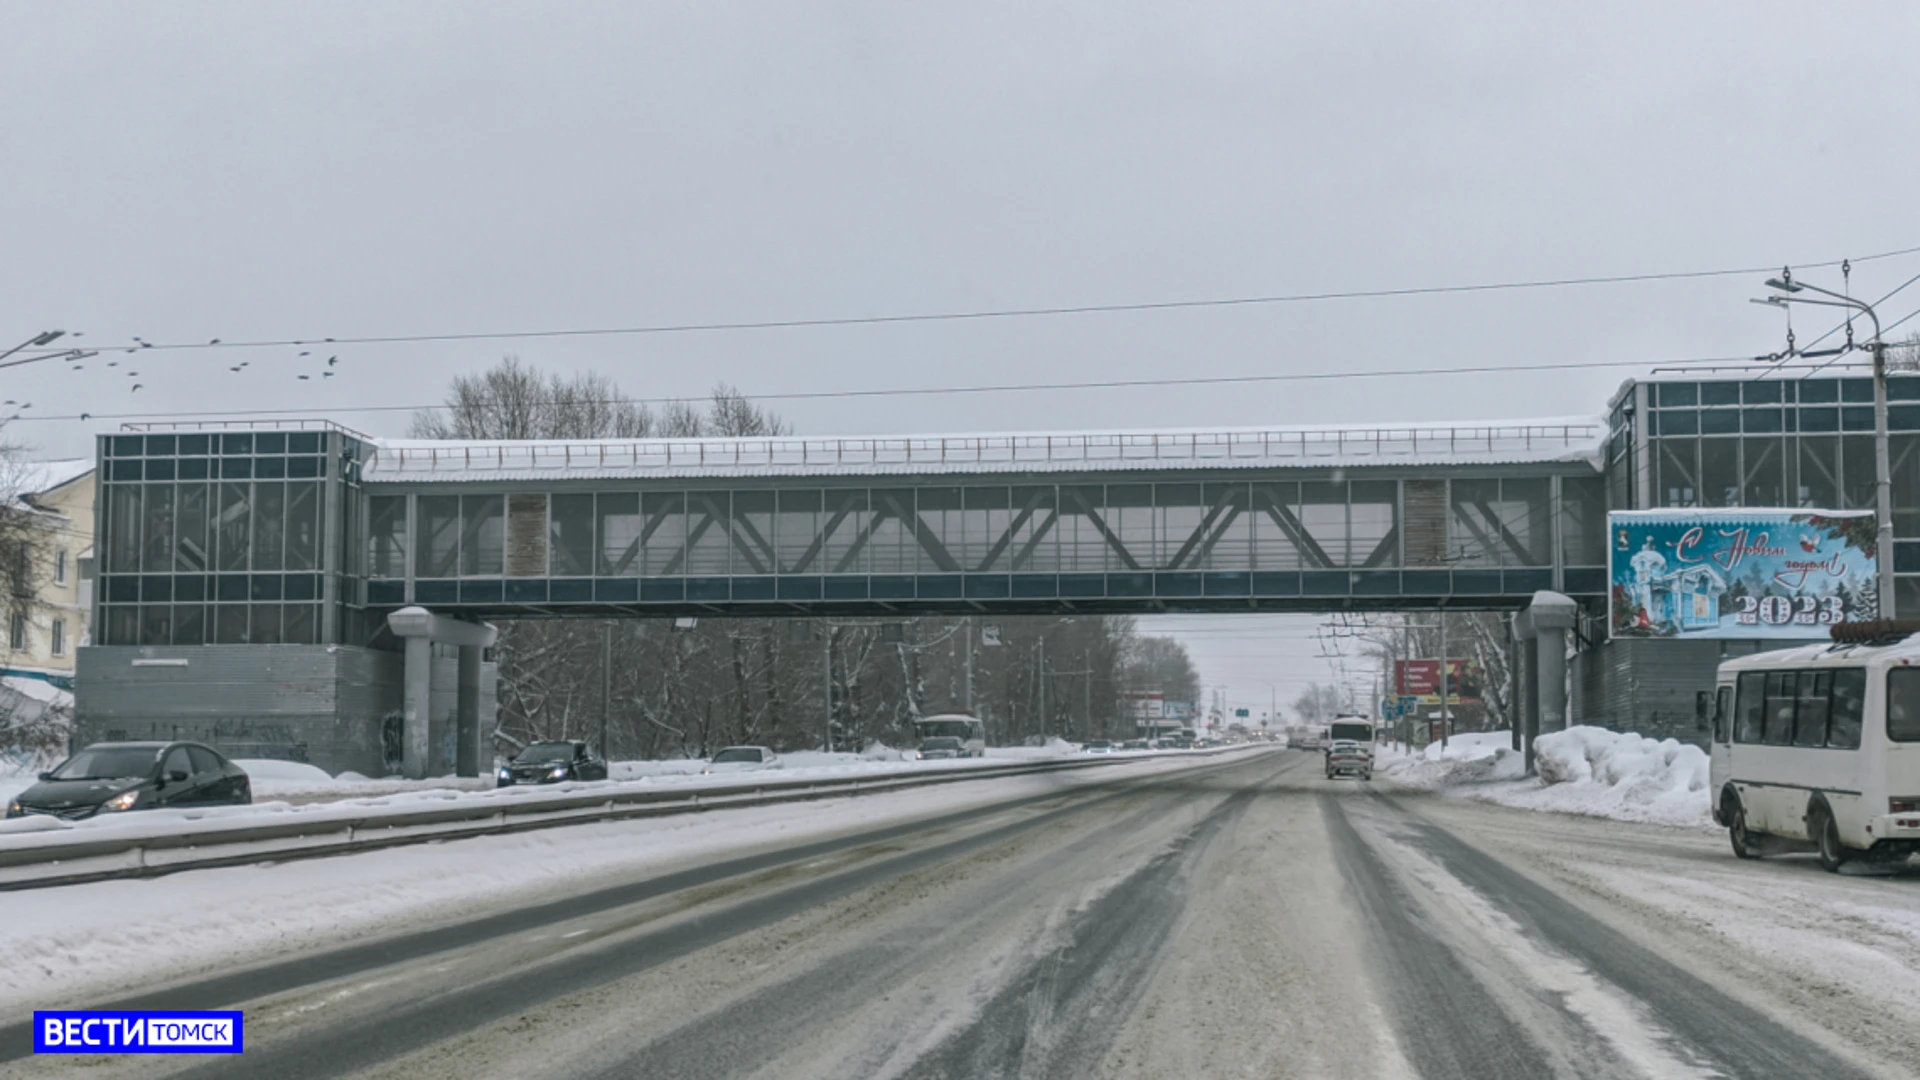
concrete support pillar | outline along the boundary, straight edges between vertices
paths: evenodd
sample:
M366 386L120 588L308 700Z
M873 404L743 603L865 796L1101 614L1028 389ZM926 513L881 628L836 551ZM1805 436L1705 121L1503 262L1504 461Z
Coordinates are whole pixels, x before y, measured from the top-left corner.
M392 612L387 618L391 631L405 642L403 758L403 771L408 778L425 778L430 760L430 743L432 646L437 643L455 646L459 651L456 709L456 768L463 777L477 775L482 762L479 726L479 686L482 650L497 640L495 627L438 616L416 605Z
M457 775L464 777L478 777L484 767L491 764L485 752L486 734L481 731L479 706L482 648L476 645L463 645L458 649L457 730Z
M431 714L431 682L432 642L427 636L405 637L403 739L403 773L407 778L417 779L425 777L429 751L429 726Z
M1542 590L1535 594L1527 612L1536 643L1535 653L1539 708L1539 730L1556 731L1565 729L1569 723L1566 658L1567 636L1576 624L1578 605L1566 595Z

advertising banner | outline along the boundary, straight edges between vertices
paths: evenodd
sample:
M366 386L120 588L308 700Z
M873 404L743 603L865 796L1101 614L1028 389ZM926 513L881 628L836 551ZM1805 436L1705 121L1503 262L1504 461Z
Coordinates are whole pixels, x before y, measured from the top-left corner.
M1610 513L1610 635L1616 637L1763 639L1813 639L1826 637L1832 624L1878 618L1876 523L1873 512L1746 508L1718 510L1615 511Z
M1397 694L1414 698L1418 704L1436 705L1440 704L1440 660L1434 659L1395 660L1395 673ZM1447 663L1448 696L1450 705L1481 701L1484 678L1479 662L1464 658L1450 658Z

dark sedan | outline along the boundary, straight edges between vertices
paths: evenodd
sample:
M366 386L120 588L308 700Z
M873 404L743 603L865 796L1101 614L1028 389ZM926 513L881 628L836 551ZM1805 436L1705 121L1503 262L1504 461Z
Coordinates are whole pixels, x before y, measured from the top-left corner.
M251 803L250 781L242 769L211 748L191 742L123 742L93 744L78 752L51 771L40 774L39 782L21 793L7 805L7 818L43 814L76 821L109 812Z
M529 744L515 758L498 768L496 775L496 787L513 786L517 784L542 784L573 780L604 780L608 778L607 764L583 741L544 741Z

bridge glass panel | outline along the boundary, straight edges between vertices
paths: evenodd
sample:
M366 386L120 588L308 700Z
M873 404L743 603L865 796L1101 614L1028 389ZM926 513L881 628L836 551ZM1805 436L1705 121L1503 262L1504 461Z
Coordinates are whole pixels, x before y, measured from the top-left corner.
M1155 484L1154 489L1154 532L1156 540L1151 556L1153 566L1165 570L1177 570L1190 563L1204 538L1201 527L1204 518L1210 524L1202 497L1201 485L1195 484ZM1163 595L1178 595L1165 592L1169 585L1163 581L1159 587Z
M1103 571L1106 567L1109 545L1105 532L1109 527L1105 517L1105 489L1100 485L1063 485L1060 489L1059 522L1054 531L1058 536L1058 570L1071 573ZM1042 564L1019 568L1037 570L1055 569Z
M827 490L824 494L821 552L811 563L795 566L796 572L818 572L830 574L864 573L867 565L867 548L872 527L869 492L864 489Z
M1914 537L1920 534L1920 435L1894 435L1889 438L1892 483L1893 523L1896 537Z
M174 489L172 483L150 484L145 485L144 511L141 520L143 542L140 568L148 572L162 572L171 570L173 558Z
M284 568L286 485L278 482L256 482L254 486L252 518L253 534L251 545L253 569L261 570L278 570Z
M457 572L459 556L459 496L422 495L416 499L416 512L419 525L419 536L416 541L415 576L419 578L450 578ZM229 569L225 557L225 538L223 532L222 569Z
M1698 440L1690 438L1662 438L1657 441L1658 447L1656 487L1658 505L1664 507L1689 507L1697 505L1699 497L1698 466Z
M1346 482L1310 482L1301 483L1298 519L1304 533L1303 543L1308 567L1342 567L1351 565L1348 530L1348 491Z
M776 495L773 490L735 491L731 498L730 529L732 544L731 556L736 573L758 575L771 574L777 570L778 562L773 542Z
M1016 486L1009 491L1010 519L1005 549L989 563L983 560L982 569L991 570L1005 569L1014 572L1056 572L1060 567L1058 531L1060 523L1058 489L1051 485L1037 486Z
M1797 469L1793 478L1797 496L1797 506L1830 509L1840 506L1838 439L1829 435L1801 435L1798 439Z
M1354 481L1349 484L1349 509L1351 560L1353 565L1368 568L1397 566L1399 562L1398 483L1393 481Z
M941 486L920 488L915 492L914 519L909 526L914 544L914 571L920 574L955 573L961 568L951 548L962 545L964 534L964 513L960 488Z
M173 569L188 573L202 573L210 569L210 550L209 529L211 520L209 486L204 483L185 483L178 486L176 513L176 534Z
M1738 458L1739 440L1728 438L1702 438L1699 447L1699 505L1719 508L1739 505L1740 480Z
M1201 498L1205 508L1196 546L1180 567L1244 571L1252 567L1253 516L1249 513L1251 488L1245 483L1214 483L1204 485Z
M888 575L911 574L918 564L917 546L913 533L915 491L911 488L873 489L870 497L872 501L870 535L862 561L865 565L855 570Z
M633 575L666 576L684 572L690 516L687 495L681 492L648 492L640 494L637 519L630 521L617 520L622 516L633 517L632 505L624 502L607 503L609 499L620 500L621 494L601 493L596 503L597 536L612 537L613 543L601 540L602 559L610 567L601 571L611 576Z
M1606 529L1606 479L1599 477L1564 477L1561 481L1561 500L1560 504L1563 565L1575 567L1604 566L1608 560Z
M1110 544L1107 562L1110 570L1135 572L1150 568L1155 558L1156 533L1152 484L1111 484L1106 486L1105 512L1108 524L1117 541Z
M1776 507L1788 505L1785 501L1784 439L1776 438L1750 438L1742 440L1742 481L1739 505L1751 507Z
M252 533L251 523L252 495L250 484L229 482L220 485L220 507L217 522L217 547L219 568L224 571L245 571L249 565L249 543Z
M778 495L778 509L772 537L777 570L786 573L804 573L800 563L817 559L816 541L822 523L823 492L816 489L782 490Z
M948 538L949 552L964 571L980 571L989 556L997 557L1004 549L1003 538L1012 522L1010 490L1002 485L962 488L962 507L959 513L959 534Z
M469 495L460 497L462 520L459 541L460 554L459 565L462 576L500 576L504 568L505 530L504 498L499 495Z
M1298 538L1301 533L1298 520L1299 484L1295 482L1256 482L1250 485L1250 514L1252 518L1252 565L1257 570L1297 570L1306 565Z
M1842 500L1844 509L1874 509L1876 504L1876 470L1873 438L1869 436L1843 436L1841 440Z
M1500 514L1494 505L1500 501L1500 481L1496 479L1455 479L1450 482L1450 509L1448 527L1448 562L1455 567L1496 567L1501 564L1500 539Z
M548 574L558 577L577 577L592 576L595 565L595 511L596 497L592 494L554 494L549 498L548 515Z
M731 569L730 512L730 493L726 491L688 492L687 499L687 534L684 564L676 567L670 562L664 573L683 573L693 576L724 576Z

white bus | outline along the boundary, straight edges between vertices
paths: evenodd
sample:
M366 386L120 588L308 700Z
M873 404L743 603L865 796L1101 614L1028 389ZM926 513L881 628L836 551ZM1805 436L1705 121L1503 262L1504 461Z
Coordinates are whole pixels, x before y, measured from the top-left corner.
M1889 643L1814 645L1741 657L1719 665L1713 710L1710 773L1714 820L1728 829L1734 853L1743 859L1813 845L1824 868L1837 871L1844 862L1861 857L1897 861L1920 849L1920 636Z
M915 723L917 737L923 742L929 738L944 737L958 738L961 742L963 756L984 757L986 742L984 723L977 718L962 714L944 714L925 717Z

